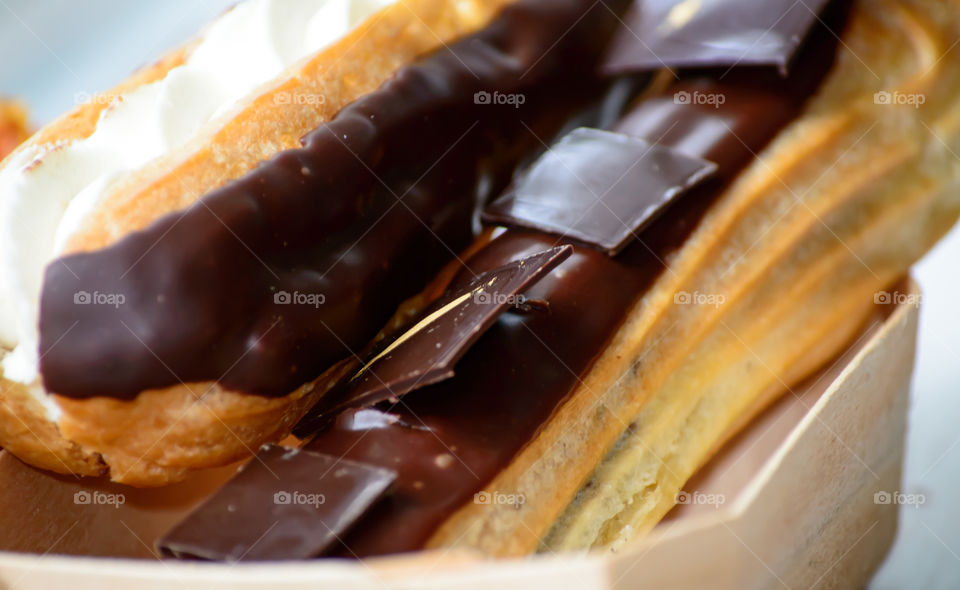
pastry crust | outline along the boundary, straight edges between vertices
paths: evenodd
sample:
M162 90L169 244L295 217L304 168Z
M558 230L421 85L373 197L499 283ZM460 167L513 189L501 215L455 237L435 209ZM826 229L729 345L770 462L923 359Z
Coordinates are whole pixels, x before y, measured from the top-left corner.
M345 105L376 89L398 69L423 54L482 27L510 0L461 0L457 2L407 0L385 7L335 44L297 64L241 102L189 144L153 162L118 185L67 246L70 253L104 247L172 211L186 207L206 193L238 177L281 150L296 147L301 136L333 117ZM324 376L282 398L265 398L228 391L213 383L191 383L141 394L133 401L99 398L77 400L54 396L63 413L56 423L50 421L40 400L46 394L39 385L29 386L0 378L0 445L28 463L57 472L90 475L108 474L112 480L137 486L157 486L180 480L191 470L222 465L250 456L261 444L283 438L303 412L322 394L331 377L343 370L343 365L331 368ZM90 136L107 101L92 101L73 110L42 130L19 149L49 149L60 142ZM113 97L159 79L188 58L195 41L139 72L109 93ZM319 106L285 99L298 93L325 97Z
M0 161L8 154L29 137L26 111L19 103L0 100Z
M802 115L783 131L734 182L679 251L665 262L669 268L635 307L613 341L576 390L530 444L485 489L525 495L523 505L466 504L436 531L427 547L474 548L491 555L521 555L530 552L617 546L650 529L675 503L685 481L745 419L841 351L873 311L875 294L892 284L953 225L960 211L960 199L954 189L960 176L954 157L960 137L960 110L953 99L960 84L960 59L948 51L960 28L956 7L918 0L910 2L857 3L833 71ZM923 107L889 105L874 99L880 91L924 94ZM723 305L676 305L675 295L682 292L723 295Z

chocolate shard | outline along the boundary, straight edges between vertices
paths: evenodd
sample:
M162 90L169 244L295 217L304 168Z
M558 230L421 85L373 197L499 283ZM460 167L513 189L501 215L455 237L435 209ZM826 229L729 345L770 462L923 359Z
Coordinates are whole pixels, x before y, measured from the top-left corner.
M664 68L762 65L777 66L784 75L791 59L829 0L765 0L760 2L745 0L646 0L634 4L616 35L610 51L602 66L604 73L611 75Z
M328 417L345 408L375 405L454 376L454 366L477 340L507 309L525 302L522 292L535 283L572 254L573 248L568 245L553 248L522 258L481 274L464 285L451 290L427 309L413 326L369 360L348 382L333 390L302 419L293 432L300 437L316 431Z
M618 253L676 197L713 173L717 165L705 160L687 155L670 147L653 144L637 137L591 128L578 128L566 136L539 159L511 190L495 201L485 211L483 217L487 223L522 226L560 235L598 247L612 256Z
M237 562L311 558L321 555L337 545L343 534L362 517L395 481L398 475L393 471L324 454L266 444L254 459L240 470L225 486L157 542L158 549L166 556Z

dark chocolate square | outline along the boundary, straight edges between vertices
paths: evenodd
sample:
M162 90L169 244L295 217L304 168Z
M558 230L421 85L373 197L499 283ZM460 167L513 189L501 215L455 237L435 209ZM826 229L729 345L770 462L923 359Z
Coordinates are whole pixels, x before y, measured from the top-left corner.
M347 530L358 521L392 484L396 478L396 472L323 454L266 444L254 459L240 470L232 479L157 543L159 549L168 556L227 561L254 561L309 558L318 556L335 546Z
M693 67L731 67L739 65L759 65L776 66L784 73L791 59L829 0L646 0L635 3L624 19L611 44L611 50L603 65L604 72L609 74Z
M716 168L714 164L635 137L591 128L578 128L566 136L538 160L510 191L490 205L484 213L485 222L525 226L575 239L600 248L614 255L624 248L637 233L677 196L714 172Z

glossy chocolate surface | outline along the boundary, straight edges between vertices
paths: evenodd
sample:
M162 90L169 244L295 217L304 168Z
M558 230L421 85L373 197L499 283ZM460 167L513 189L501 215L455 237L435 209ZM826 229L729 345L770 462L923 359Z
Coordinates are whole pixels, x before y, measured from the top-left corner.
M450 291L426 309L412 326L381 350L372 350L371 357L354 376L323 397L299 423L295 432L314 432L328 416L342 409L373 405L400 397L413 390L453 377L455 365L485 331L508 309L526 303L522 293L570 256L573 247L562 246L536 253L483 273L468 283Z
M230 482L200 506L185 520L158 541L157 546L166 555L210 560L249 561L310 558L326 551L359 520L396 479L396 473L391 470L357 463L326 455L273 445L265 445L254 460L244 466Z
M538 431L577 386L623 322L627 313L663 270L663 260L683 242L727 183L795 116L832 64L835 46L834 34L819 27L791 77L784 80L771 71L738 70L717 80L724 72L708 72L678 82L665 94L641 102L614 127L616 131L642 137L712 161L719 165L716 176L677 201L616 259L594 249L576 246L572 256L528 292L529 298L549 301L549 313L505 314L459 362L455 378L410 393L393 406L380 408L382 419L369 420L375 409L349 410L308 444L310 449L395 469L399 475L395 487L344 540L345 547L333 554L367 556L420 549L444 520L481 492L524 493L520 490L489 490L485 488ZM480 272L565 241L529 230L508 230L469 260L459 280L467 281ZM673 96L680 91L724 94L720 105L676 101ZM839 9L827 19L836 32L841 29L845 10ZM357 413L366 412L367 420L356 420Z
M305 136L302 149L283 152L243 178L206 196L187 210L172 214L107 248L57 259L46 268L40 311L41 374L47 390L71 397L110 396L131 399L141 391L189 382L217 381L229 389L264 395L285 395L367 344L404 300L420 291L436 272L475 237L477 210L508 183L516 166L539 152L572 117L605 95L606 87L595 76L598 60L627 0L522 0L508 7L485 28L402 69L382 87L342 110L331 122ZM123 295L124 305L76 305L78 292Z
M715 164L688 155L669 147L649 142L641 138L583 126L566 135L524 173L507 192L485 209L483 219L487 223L526 227L574 239L600 248L615 256L648 224L676 198L714 172Z
M777 66L785 72L795 52L829 0L765 0L750 2L739 0L641 0L635 3L624 19L626 25L618 31L603 67L610 75L656 68L727 67L757 65Z

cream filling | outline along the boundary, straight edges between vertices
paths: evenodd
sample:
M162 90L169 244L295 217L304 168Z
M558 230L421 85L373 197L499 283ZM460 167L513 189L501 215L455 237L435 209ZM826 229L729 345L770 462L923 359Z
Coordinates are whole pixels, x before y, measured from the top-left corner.
M21 151L0 172L0 346L9 351L0 362L5 378L29 385L48 408L51 419L60 411L39 384L38 330L39 300L45 266L58 256L115 183L134 171L186 144L242 99L301 60L334 43L393 0L245 0L213 23L185 64L170 71L165 78L113 99L102 113L93 134L86 139Z

